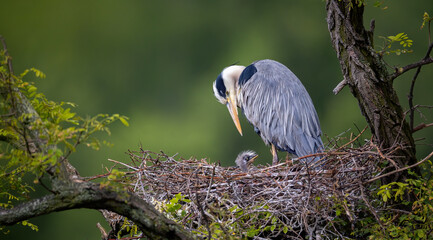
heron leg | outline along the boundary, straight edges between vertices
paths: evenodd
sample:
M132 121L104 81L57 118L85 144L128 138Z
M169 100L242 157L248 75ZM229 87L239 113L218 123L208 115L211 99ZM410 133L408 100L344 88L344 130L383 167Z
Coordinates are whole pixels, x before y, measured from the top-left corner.
M273 158L273 162L272 160L273 165L279 164L278 163L279 161L276 148L275 145L271 144L272 148L271 146L271 151Z

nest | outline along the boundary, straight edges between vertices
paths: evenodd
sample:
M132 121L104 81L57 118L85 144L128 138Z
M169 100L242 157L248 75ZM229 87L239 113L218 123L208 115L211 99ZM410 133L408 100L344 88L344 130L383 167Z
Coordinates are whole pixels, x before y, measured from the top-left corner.
M360 148L349 148L341 147L334 151L309 156L322 157L315 165L308 166L302 161L288 161L272 166L254 166L246 173L235 167L224 167L204 159L177 159L162 152L158 153L144 150L128 152L132 162L128 164L116 162L126 168L131 177L128 182L130 190L134 192L163 212L165 203L179 194L189 201L182 201L182 209L187 213L176 215L175 220L202 237L210 236L211 229L208 224L214 222L220 223L223 232L230 232L234 224L262 226L269 226L272 218L277 220L281 227L274 229L264 228L254 236L265 238L300 238L319 236L330 239L345 238L335 225L335 218L342 215L352 223L356 222L360 203L371 208L367 198L369 193L365 185L377 179L384 170L379 168L381 161L392 161L388 155L381 153L375 145L369 142ZM107 217L112 223L122 221L121 216L112 215ZM174 217L166 213L167 217Z

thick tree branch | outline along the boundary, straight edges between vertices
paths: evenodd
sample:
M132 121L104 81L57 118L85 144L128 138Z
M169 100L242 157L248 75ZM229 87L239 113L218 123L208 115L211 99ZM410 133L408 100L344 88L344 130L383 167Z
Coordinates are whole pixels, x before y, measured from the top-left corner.
M133 221L140 229L144 235L152 239L194 239L183 228L174 222L166 218L151 205L134 194L126 192L118 192L103 188L96 184L90 183L79 183L73 188L69 189L65 189L58 194L47 195L47 196L24 203L13 208L0 210L0 225L12 225L27 219L55 212L80 208L97 209L104 209L115 212Z
M388 149L400 146L399 151L395 152L395 156L401 157L395 160L400 167L410 165L416 162L415 151L415 146L409 124L405 121L403 111L396 93L392 86L392 82L389 78L389 73L383 60L376 52L373 47L372 31L374 28L374 24L370 25L371 31L366 30L363 23L364 6L355 4L349 0L328 0L326 4L328 29L330 33L332 44L335 50L341 66L344 81L334 90L337 92L345 85L349 87L353 95L358 101L361 112L368 124L373 136L373 141L382 149Z

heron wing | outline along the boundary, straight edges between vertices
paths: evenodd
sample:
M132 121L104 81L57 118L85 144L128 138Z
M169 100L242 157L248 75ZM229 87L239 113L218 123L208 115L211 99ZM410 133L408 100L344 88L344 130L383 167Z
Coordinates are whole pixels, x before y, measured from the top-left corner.
M317 152L323 148L323 144L320 137L321 133L320 125L317 114L311 99L305 88L300 81L287 67L273 60L262 60L254 63L246 68L251 70L250 66L253 66L257 71L246 80L242 78L242 74L239 80L239 99L245 115L248 120L259 132L263 140L267 144L272 143L281 150L287 151L295 154L301 156Z

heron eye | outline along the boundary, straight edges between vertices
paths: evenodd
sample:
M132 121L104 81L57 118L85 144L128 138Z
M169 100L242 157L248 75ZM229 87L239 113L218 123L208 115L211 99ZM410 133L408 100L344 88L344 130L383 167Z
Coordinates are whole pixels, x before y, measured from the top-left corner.
M229 91L226 91L226 96L229 95Z

